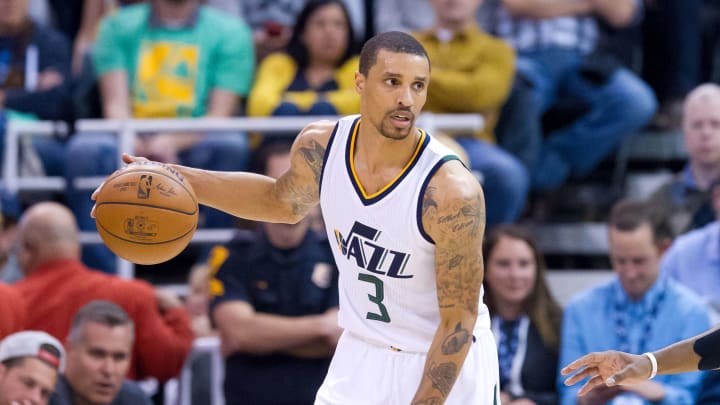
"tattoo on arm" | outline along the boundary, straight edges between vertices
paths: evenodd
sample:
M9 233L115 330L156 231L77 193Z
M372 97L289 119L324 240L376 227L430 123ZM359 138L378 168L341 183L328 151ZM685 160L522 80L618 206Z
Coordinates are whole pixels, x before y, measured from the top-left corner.
M436 187L429 186L427 187L423 197L422 208L422 213L423 217L432 208L437 209L438 207L436 202L434 199L433 195L436 191Z
M439 364L433 363L427 373L428 376L432 382L433 388L439 390L442 396L446 398L450 391L457 375L458 369L456 364L451 362L448 362Z
M311 140L309 145L307 146L300 147L299 150L308 166L312 170L315 181L319 184L321 176L325 152L326 149L315 140Z
M432 397L427 399L413 402L411 405L442 405L443 401L443 399L439 397Z
M470 337L471 335L467 329L463 328L460 322L458 322L454 332L448 336L446 338L442 344L441 350L443 354L448 355L452 355L457 353L461 351L464 346L470 341Z

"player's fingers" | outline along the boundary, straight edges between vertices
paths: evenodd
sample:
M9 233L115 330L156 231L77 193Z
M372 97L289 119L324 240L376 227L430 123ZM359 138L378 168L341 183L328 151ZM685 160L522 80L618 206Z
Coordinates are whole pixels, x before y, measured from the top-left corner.
M593 377L599 374L598 368L593 367L591 368L587 368L583 369L577 373L566 379L564 382L565 385L568 386L572 385L584 379L589 377Z
M566 375L571 373L581 368L588 366L596 361L596 354L592 353L579 358L568 365L561 370L561 375Z
M95 218L95 213L96 207L94 204L91 210L90 215L91 218Z
M586 382L583 386L578 393L578 396L582 396L586 394L596 387L605 383L603 382L602 378L598 375L597 375Z

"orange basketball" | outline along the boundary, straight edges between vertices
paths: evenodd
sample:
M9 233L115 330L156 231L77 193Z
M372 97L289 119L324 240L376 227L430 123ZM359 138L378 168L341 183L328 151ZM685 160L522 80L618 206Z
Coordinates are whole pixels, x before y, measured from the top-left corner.
M106 245L117 255L136 264L157 264L168 260L179 254L187 246L193 235L198 223L198 205L196 196L192 188L177 171L164 164L143 161L126 167L113 175L104 182L96 197L95 217L98 232Z

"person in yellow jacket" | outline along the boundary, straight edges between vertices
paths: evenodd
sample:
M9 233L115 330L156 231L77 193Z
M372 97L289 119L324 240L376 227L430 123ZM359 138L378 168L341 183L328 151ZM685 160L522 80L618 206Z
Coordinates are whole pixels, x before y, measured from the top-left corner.
M508 152L495 145L493 131L500 111L510 91L515 73L515 52L509 44L482 31L475 19L481 0L428 0L435 13L435 24L428 29L412 33L427 51L432 64L426 110L437 113L479 113L483 115L485 124L483 130L475 134L453 134L454 138L468 155L471 169L481 174L486 195L487 222L489 226L501 223L515 222L524 208L529 187L529 174L520 161Z
M358 69L358 58L355 54L355 42L348 12L341 0L310 0L299 15L286 53L272 53L263 60L258 69L255 83L249 97L247 115L252 116L308 115L347 115L359 112L360 100L354 86L354 74Z

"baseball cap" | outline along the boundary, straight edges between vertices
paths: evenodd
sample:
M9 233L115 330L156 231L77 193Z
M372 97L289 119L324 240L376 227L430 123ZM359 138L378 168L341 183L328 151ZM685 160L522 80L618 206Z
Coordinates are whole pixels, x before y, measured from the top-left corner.
M24 331L9 335L0 342L0 363L13 358L28 357L33 357L41 359L61 372L64 370L65 362L65 353L62 344L54 337L44 332L38 331Z

